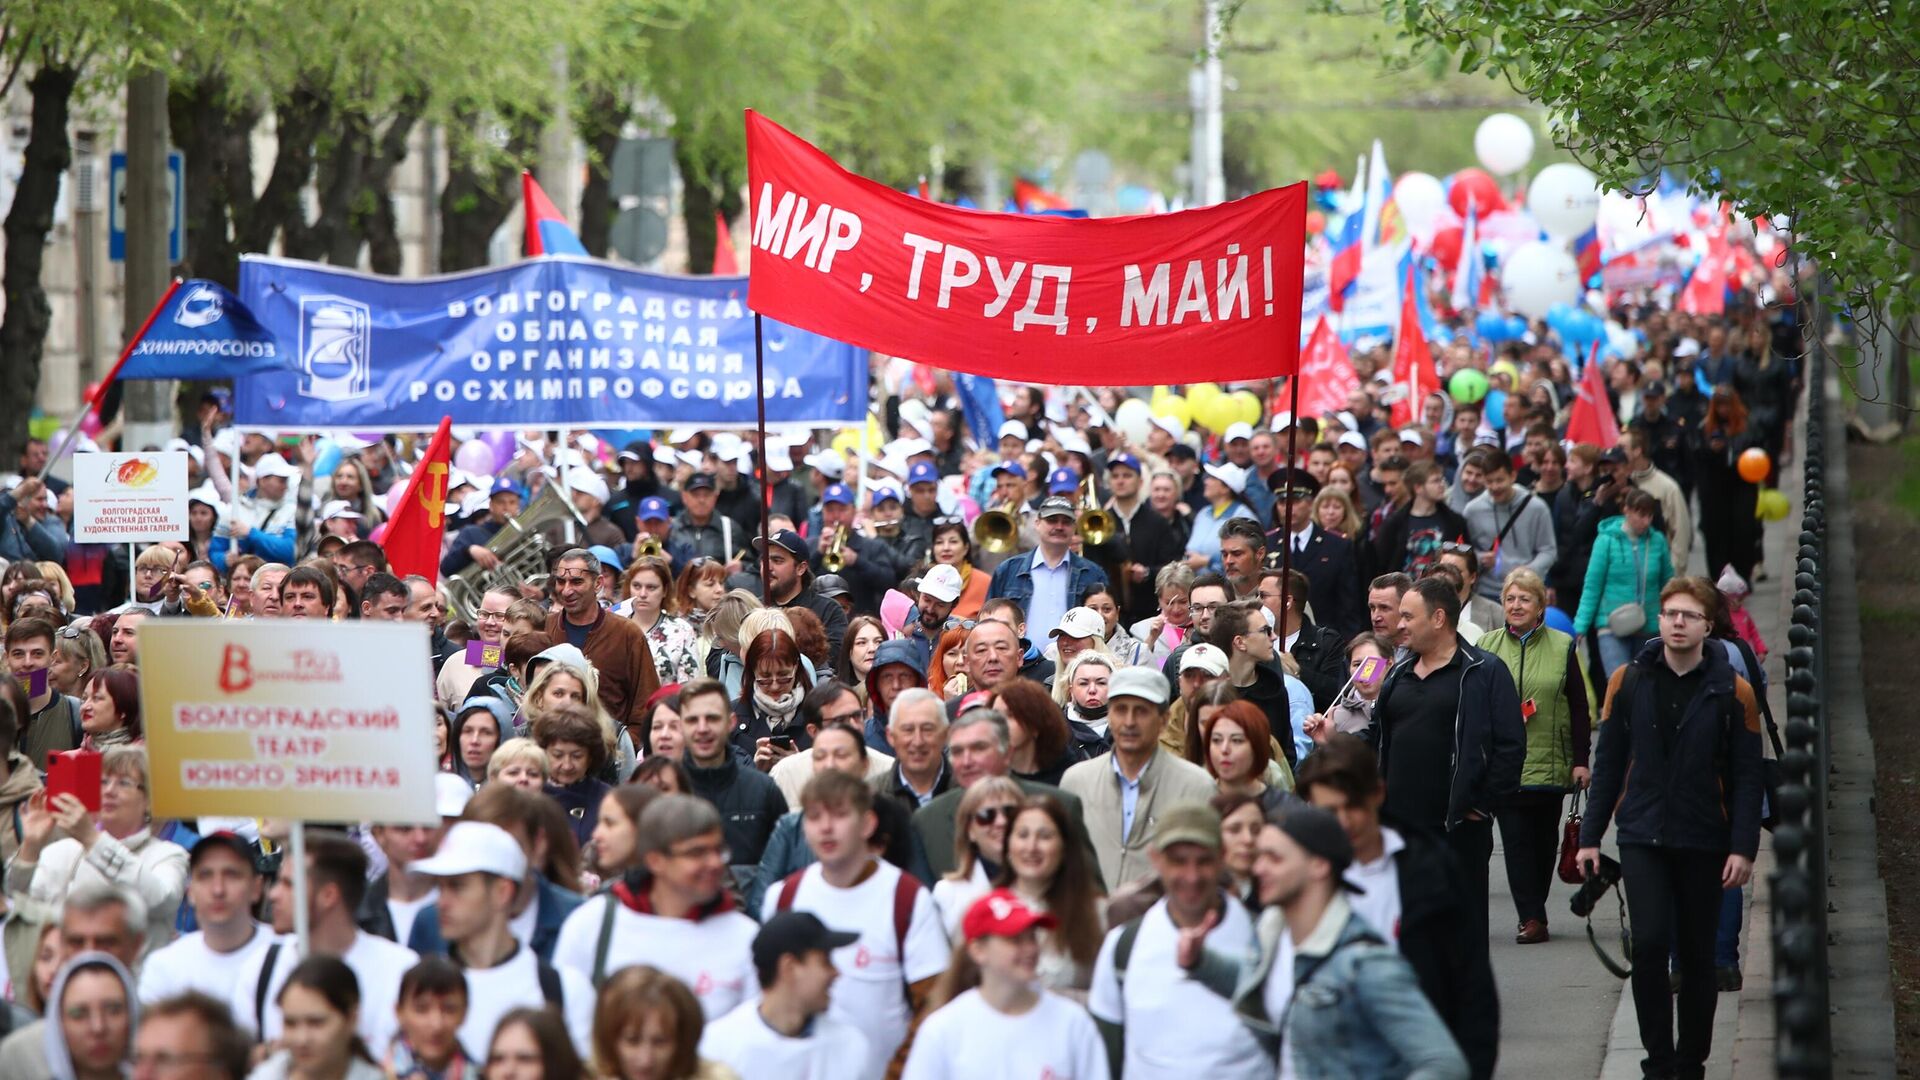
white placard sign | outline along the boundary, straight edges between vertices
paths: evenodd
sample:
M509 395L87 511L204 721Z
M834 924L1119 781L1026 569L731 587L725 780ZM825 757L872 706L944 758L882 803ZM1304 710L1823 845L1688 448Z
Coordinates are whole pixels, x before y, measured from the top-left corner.
M189 537L188 454L183 451L136 453L85 453L73 455L73 510L75 542L115 544L183 540Z

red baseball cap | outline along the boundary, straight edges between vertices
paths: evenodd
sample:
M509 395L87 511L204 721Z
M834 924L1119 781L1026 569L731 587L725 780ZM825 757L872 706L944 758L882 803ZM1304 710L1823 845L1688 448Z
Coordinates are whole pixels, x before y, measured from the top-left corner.
M1033 911L1010 889L996 889L983 896L970 907L964 917L962 929L966 940L970 942L989 936L1014 936L1034 927L1053 929L1059 924L1051 913Z

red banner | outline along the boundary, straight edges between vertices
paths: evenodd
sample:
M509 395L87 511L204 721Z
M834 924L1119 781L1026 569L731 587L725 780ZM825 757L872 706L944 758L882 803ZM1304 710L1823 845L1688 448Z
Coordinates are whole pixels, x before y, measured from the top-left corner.
M1604 450L1613 447L1618 441L1620 431L1606 387L1599 356L1600 344L1596 342L1584 367L1571 410L1567 430L1567 440L1573 443L1592 443Z
M397 578L417 574L437 583L450 467L450 417L443 417L423 457L409 479L403 497L391 513L382 542L392 572Z
M1404 287L1401 315L1395 341L1393 381L1396 391L1401 391L1391 404L1390 421L1398 429L1417 422L1425 397L1439 389L1430 348L1422 330L1418 314L1416 290L1425 286L1411 267Z
M761 314L856 346L971 373L1026 382L1095 385L1146 385L1173 382L1254 380L1290 374L1297 368L1308 188L1304 182L1213 207L1150 217L1075 219L986 213L929 203L849 173L812 145L750 110L746 113L752 254L748 303Z

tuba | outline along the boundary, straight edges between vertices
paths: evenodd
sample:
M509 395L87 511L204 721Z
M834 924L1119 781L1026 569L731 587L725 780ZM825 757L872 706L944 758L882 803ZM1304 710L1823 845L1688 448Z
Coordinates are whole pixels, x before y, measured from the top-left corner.
M1003 554L1013 550L1017 542L1018 524L1007 508L1001 507L986 510L977 517L972 526L973 542L986 553Z
M1083 483L1081 508L1076 521L1076 529L1084 545L1090 547L1096 547L1106 544L1118 534L1118 522L1112 514L1100 507L1096 496L1093 478L1090 473Z
M546 575L551 555L569 546L568 538L584 534L585 522L557 485L549 482L520 515L506 523L485 546L501 560L499 565L490 569L475 563L446 579L444 583L451 611L458 617L471 622L485 592L499 587L518 592L522 586Z

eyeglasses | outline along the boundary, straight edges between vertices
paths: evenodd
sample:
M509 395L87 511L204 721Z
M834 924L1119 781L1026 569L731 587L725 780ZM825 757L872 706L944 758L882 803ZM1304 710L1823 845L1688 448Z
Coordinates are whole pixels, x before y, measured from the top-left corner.
M756 686L765 687L791 685L797 677L797 673L792 671L786 672L773 672L755 675L754 682Z
M1013 805L1004 805L1000 806L983 807L973 813L973 823L984 826L993 824L996 820L1003 819L1010 823L1016 815L1019 808Z
M90 632L90 627L75 625L68 625L60 628L57 632L58 636L63 639L78 639L84 634Z
M820 719L820 724L845 723L857 727L861 726L864 721L864 714L858 710L835 715L823 715Z
M507 612L503 611L491 611L482 609L475 612L475 622L496 622L504 620L507 616Z
M570 576L566 577L556 576L551 579L556 586L586 587L594 584L594 579L585 576L575 577Z
M1208 603L1206 604L1194 603L1189 604L1190 611L1197 613L1211 613L1216 611L1224 605L1224 603Z
M966 523L964 518L959 516L937 516L932 519L933 526L937 528L944 527L965 527Z
M1695 621L1706 622L1708 617L1704 613L1683 609L1675 609L1667 608L1658 612L1661 618L1677 624L1683 626Z
M144 784L136 778L122 775L108 777L102 780L102 790L140 791L144 790Z
M1472 555L1476 551L1470 543L1452 542L1444 542L1438 545L1438 551L1443 554L1453 554Z
M723 843L702 845L678 850L670 850L666 853L671 857L699 861L716 860L722 862L731 862L731 850Z

